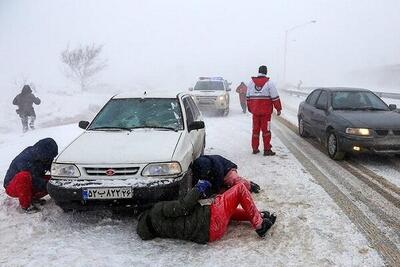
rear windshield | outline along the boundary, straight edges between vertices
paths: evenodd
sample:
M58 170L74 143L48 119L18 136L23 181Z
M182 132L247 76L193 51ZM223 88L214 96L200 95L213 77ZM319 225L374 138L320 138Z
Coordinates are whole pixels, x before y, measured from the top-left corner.
M198 81L195 86L194 89L195 90L224 90L223 82L221 81Z
M340 91L336 92L333 92L332 97L332 109L353 110L389 110L388 107L381 99L371 92L365 91Z
M183 130L183 125L182 114L180 106L176 98L169 99L167 98L130 98L128 99L113 99L108 102L105 107L101 110L92 123L89 130L114 127L117 128L160 128L164 127L176 130Z

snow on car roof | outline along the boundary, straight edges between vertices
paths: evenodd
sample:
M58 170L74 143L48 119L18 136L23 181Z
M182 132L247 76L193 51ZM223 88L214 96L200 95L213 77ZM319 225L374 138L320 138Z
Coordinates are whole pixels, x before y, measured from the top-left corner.
M150 91L142 90L144 91L140 93L136 91L137 92L131 92L118 94L114 96L113 95L113 99L130 98L176 98L177 96L178 95L183 93L179 93L171 91L166 90L166 91Z

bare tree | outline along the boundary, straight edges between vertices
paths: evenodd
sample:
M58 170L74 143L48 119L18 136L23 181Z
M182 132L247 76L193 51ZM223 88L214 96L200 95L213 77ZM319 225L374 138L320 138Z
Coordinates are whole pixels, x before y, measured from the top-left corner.
M88 87L92 81L92 78L106 67L106 61L100 59L100 55L103 47L103 45L99 45L91 44L93 45L80 46L74 49L70 49L68 46L61 54L61 61L66 64L65 73L66 77L70 79L79 84L82 91L88 90Z

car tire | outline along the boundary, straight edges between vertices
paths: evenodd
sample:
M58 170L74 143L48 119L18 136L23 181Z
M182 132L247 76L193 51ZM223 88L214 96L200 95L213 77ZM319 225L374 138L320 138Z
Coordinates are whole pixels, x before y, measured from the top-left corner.
M301 117L298 120L298 132L300 136L306 138L304 137L308 137L310 136L308 132L305 130L304 121Z
M338 145L339 141L337 134L333 131L329 131L331 132L328 132L326 144L329 157L335 160L341 160L344 158L345 154L345 152L340 151L340 149Z
M230 112L229 105L224 111L223 117L224 116L228 116L229 114L229 110Z

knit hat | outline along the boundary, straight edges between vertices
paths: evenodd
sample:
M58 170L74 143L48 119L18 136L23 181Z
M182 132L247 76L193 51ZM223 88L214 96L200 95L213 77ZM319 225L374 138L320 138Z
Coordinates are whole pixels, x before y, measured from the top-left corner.
M194 178L199 179L205 180L209 180L213 177L211 177L212 171L212 163L210 159L204 156L201 156L195 160L193 164L193 174Z

